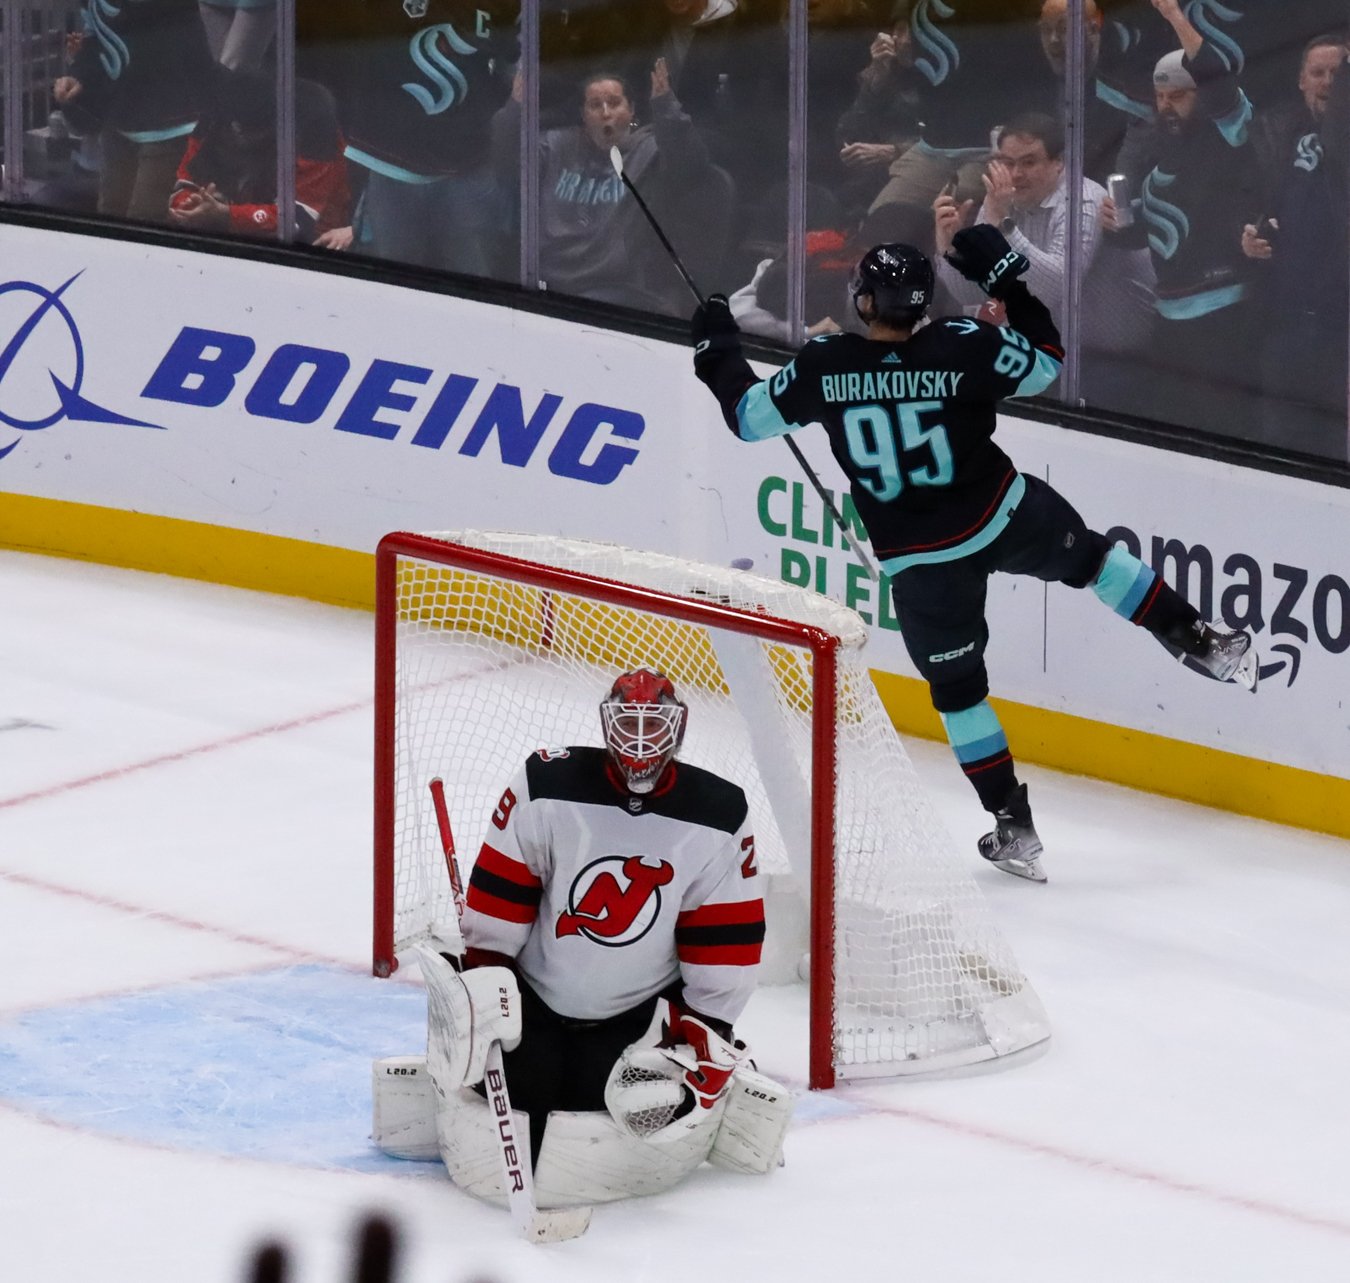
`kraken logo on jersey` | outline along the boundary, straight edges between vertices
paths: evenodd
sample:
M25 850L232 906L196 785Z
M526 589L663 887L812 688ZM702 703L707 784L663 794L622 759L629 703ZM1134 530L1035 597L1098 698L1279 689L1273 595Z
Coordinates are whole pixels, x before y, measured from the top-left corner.
M1236 39L1216 24L1220 22L1232 22L1241 18L1242 14L1217 0L1191 0L1185 7L1186 16L1217 53L1231 74L1241 74L1245 65L1244 52Z
M409 82L402 86L421 106L428 115L438 115L468 97L468 83L462 71L437 44L441 36L453 52L461 56L472 56L478 49L461 38L450 23L442 23L422 29L410 40L409 53L413 62L435 86L435 93L420 84Z
M1145 181L1142 189L1141 204L1144 217L1149 226L1148 243L1161 258L1169 260L1176 254L1181 244L1190 234L1191 226L1187 214L1177 205L1163 199L1159 192L1175 184L1176 178L1155 168Z
M915 58L914 67L934 86L941 84L960 63L959 50L953 41L933 24L932 13L943 19L952 17L955 11L941 0L922 0L910 18L915 40L923 51L923 56Z
M130 53L127 46L120 36L109 27L108 21L121 13L121 7L110 0L92 0L86 10L86 20L100 46L100 61L110 80L118 80L130 61Z
M556 931L557 938L578 934L597 944L616 947L634 943L645 935L659 916L662 898L660 888L674 879L674 867L664 859L648 865L642 856L605 856L585 866L574 880L568 891L568 910L558 916Z
M1294 167L1310 173L1315 171L1319 166L1324 154L1319 134L1311 133L1299 139L1297 144Z
M426 16L429 6L429 0L403 0L403 8L408 17L414 20L418 20Z

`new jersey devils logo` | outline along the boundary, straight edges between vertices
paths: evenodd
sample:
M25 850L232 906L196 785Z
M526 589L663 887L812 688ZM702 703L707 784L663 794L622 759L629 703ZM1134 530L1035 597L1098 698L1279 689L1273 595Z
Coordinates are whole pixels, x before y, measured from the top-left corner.
M589 864L575 878L568 892L568 911L559 915L556 930L557 938L578 934L597 944L616 947L634 943L646 934L660 913L661 903L660 887L670 883L674 876L673 866L664 860L649 865L639 856L616 856L604 857Z

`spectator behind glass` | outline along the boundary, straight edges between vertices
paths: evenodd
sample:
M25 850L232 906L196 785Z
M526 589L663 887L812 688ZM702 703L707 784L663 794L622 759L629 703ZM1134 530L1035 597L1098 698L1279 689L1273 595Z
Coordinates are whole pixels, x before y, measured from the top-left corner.
M693 122L713 163L726 172L735 188L734 240L743 241L760 205L771 208L772 228L765 241L781 245L785 235L786 215L780 187L786 179L787 117L778 97L770 91L787 69L778 30L778 0L628 0L622 20L631 33L630 57L620 65L606 64L627 77L637 93L644 93L648 73L658 58L664 60L672 93ZM769 189L774 184L780 184L777 200ZM640 99L633 105L640 115L644 109Z
M846 213L861 218L886 182L888 168L919 138L920 75L915 66L915 48L908 15L915 0L900 0L893 8L889 30L876 33L869 48L869 63L857 76L857 95L838 120L834 134L843 174L837 194Z
M1254 197L1257 166L1249 137L1251 106L1218 50L1187 20L1178 0L1151 0L1183 46L1159 61L1154 72L1156 110L1153 125L1130 133L1118 163L1132 193L1133 224L1125 229L1110 197L1102 201L1102 224L1122 246L1149 245L1157 278L1151 370L1145 379L1135 371L1109 392L1117 408L1227 435L1250 435L1252 423L1252 357L1247 300L1249 275L1239 242L1245 213Z
M998 132L997 148L983 175L985 197L972 218L973 201L958 204L953 194L943 193L934 203L937 275L952 297L974 313L988 301L985 292L954 269L945 257L958 230L975 222L999 227L1013 249L1027 256L1030 266L1025 278L1028 286L1049 308L1058 327L1062 322L1066 247L1069 231L1068 187L1063 164L1064 133L1058 123L1049 115L1033 113L1015 118ZM1087 178L1082 180L1083 222L1081 260L1083 271L1090 270L1100 237L1098 213L1105 190Z
M1258 304L1262 335L1261 366L1263 393L1258 439L1280 448L1343 461L1347 458L1347 327L1350 323L1350 258L1347 254L1347 194L1350 184L1344 140L1350 136L1350 79L1339 37L1322 37L1308 45L1299 79L1304 114L1291 113L1301 126L1271 131L1268 140L1284 135L1283 156L1272 159L1273 189L1267 191L1262 218L1243 227L1241 246L1259 271Z
M888 180L871 205L873 210L888 204L907 205L929 218L933 202L955 177L957 201L982 199L984 170L991 148L991 131L1045 100L1048 72L1039 45L1036 25L1042 0L917 0L910 19L916 45L915 66L922 77L920 98L921 138L890 166Z
M857 257L852 243L843 231L832 228L807 232L805 240L805 298L806 338L837 332L846 327L852 309L848 294L848 278ZM792 339L788 316L786 255L760 260L751 282L729 295L729 308L743 331L786 344Z
M1068 182L1063 163L1064 132L1057 120L1043 113L1029 113L1013 120L999 132L997 150L984 175L986 195L978 210L944 192L934 204L937 277L952 298L970 313L1003 323L1001 308L978 287L961 276L944 257L956 231L975 222L998 226L1014 249L1028 257L1027 285L1048 305L1057 325L1062 324L1069 219ZM1097 182L1082 179L1079 269L1084 276L1081 304L1081 340L1085 349L1119 352L1141 349L1147 342L1152 302L1152 271L1146 249L1101 253L1100 207L1106 192Z
M1112 171L1129 126L1144 123L1152 116L1151 88L1147 67L1125 70L1120 63L1128 65L1129 59L1103 57L1104 15L1095 0L1084 0L1085 55L1083 107L1084 173L1101 184ZM1045 88L1046 97L1040 108L1063 125L1070 31L1068 0L1043 0L1038 21L1040 44L1051 77ZM1121 46L1113 40L1107 47L1118 52ZM1167 51L1159 48L1158 56Z
M169 221L187 230L275 238L278 222L276 183L276 106L274 78L268 73L221 70L217 72L212 104L188 141L169 208ZM326 88L303 79L296 82L296 184L293 223L295 242L305 245L349 222L351 200L335 106Z
M804 311L807 338L844 331L865 335L868 327L857 314L849 287L852 272L864 252L874 244L900 242L919 247L930 257L933 251L932 216L922 220L905 208L888 205L867 216L850 235L839 228L816 229L806 234L805 250ZM757 263L751 281L730 295L728 302L731 313L744 331L787 344L794 340L788 323L788 259L780 247L779 252ZM949 299L943 298L944 308L949 312L956 309Z
M327 86L336 98L349 161L367 171L357 249L378 257L427 268L486 276L509 267L502 231L509 209L491 166L491 119L510 92L510 74L519 53L516 0L379 0L297 0L297 63L304 75Z
M110 217L163 222L184 140L194 129L212 64L194 0L143 0L114 7L101 0L86 0L83 17L84 38L78 42L68 73L54 81L52 97L76 133L98 135L101 158L97 213Z
M611 162L609 150L617 145L623 157L624 170L674 243L692 255L695 236L712 235L711 224L730 210L719 210L712 201L700 209L699 196L712 169L703 141L672 92L664 60L658 59L650 73L652 123L637 124L632 93L620 72L596 71L581 84L579 124L545 131L539 136L540 190L540 277L549 290L622 306L672 313L685 311L684 286ZM521 81L494 123L501 169L511 170L520 147ZM691 206L707 224L700 228L680 211Z
M216 62L232 70L252 70L261 66L276 31L276 0L200 0L199 8L211 55Z
M1253 142L1261 169L1261 213L1270 213L1277 192L1281 189L1291 154L1299 139L1321 131L1333 83L1345 57L1345 36L1337 31L1315 37L1304 47L1297 79L1297 92L1286 94L1282 101L1257 111L1253 123Z

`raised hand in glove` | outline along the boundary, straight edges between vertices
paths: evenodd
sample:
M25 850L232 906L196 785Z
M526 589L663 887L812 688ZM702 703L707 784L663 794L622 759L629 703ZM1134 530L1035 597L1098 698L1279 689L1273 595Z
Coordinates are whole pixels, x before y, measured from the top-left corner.
M1001 298L1031 266L1028 258L1011 247L1002 233L991 224L978 224L954 233L952 248L943 256L962 276L980 286L991 298Z
M713 294L695 310L691 318L691 335L695 344L696 356L706 342L710 349L724 350L739 343L739 327L730 309L727 297L722 294Z

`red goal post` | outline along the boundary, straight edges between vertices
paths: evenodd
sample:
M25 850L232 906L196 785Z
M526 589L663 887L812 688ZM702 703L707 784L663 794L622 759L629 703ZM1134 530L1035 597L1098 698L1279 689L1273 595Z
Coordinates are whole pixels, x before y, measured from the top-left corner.
M778 945L788 958L809 958L810 1085L829 1088L838 1077L877 1077L938 1070L1012 1054L1049 1036L1039 1001L995 932L972 878L930 849L949 843L927 805L860 658L867 632L855 612L808 591L740 571L608 545L499 532L465 532L448 535L393 533L381 540L376 556L374 973L391 974L399 951L422 937L454 941L457 931L427 784L443 775L465 877L499 788L530 752L549 745L598 742L598 702L615 673L645 663L669 672L691 710L683 757L740 783L750 797L761 867L808 904L809 938ZM770 940L775 934L775 899L770 898Z

